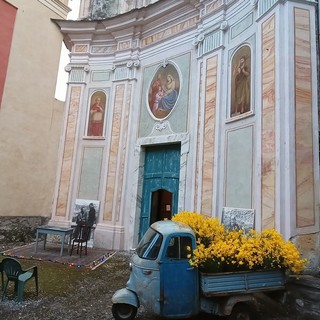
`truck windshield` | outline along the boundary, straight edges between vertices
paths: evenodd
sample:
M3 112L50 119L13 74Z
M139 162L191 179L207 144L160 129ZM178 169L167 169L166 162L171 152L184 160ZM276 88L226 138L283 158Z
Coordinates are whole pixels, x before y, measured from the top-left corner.
M153 260L157 258L161 246L162 240L162 235L157 232L153 229L149 228L141 240L137 248L136 247L136 252L139 257L142 258Z

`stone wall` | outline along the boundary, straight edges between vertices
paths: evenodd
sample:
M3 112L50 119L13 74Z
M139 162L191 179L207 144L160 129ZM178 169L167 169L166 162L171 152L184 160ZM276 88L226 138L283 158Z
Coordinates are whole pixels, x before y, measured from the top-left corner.
M22 217L18 216L16 217L0 217L0 243L21 242L28 242L32 241L35 237L35 228L38 226L47 224L50 218L42 217Z
M297 247L300 253L303 253L303 258L307 259L308 261L306 268L306 273L310 273L314 274L319 272L320 260L319 252L320 250L320 232L315 232L317 233L314 233L298 235L290 239Z

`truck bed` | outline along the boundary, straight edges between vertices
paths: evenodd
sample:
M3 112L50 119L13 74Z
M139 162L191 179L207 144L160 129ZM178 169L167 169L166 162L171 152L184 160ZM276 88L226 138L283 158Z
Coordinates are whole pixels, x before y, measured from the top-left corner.
M235 272L213 273L204 273L200 272L200 287L202 295L206 297L220 296L237 293L241 294L244 293L249 293L278 290L283 290L285 287L285 273L280 270L259 270L257 271L243 271Z

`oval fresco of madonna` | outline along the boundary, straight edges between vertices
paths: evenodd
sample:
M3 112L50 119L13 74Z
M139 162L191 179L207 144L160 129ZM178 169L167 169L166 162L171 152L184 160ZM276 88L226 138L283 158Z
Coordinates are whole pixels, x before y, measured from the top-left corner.
M180 88L180 78L177 69L171 64L169 64L165 67L161 67L156 71L154 76L151 82L150 87L148 93L148 102L151 113L158 119L163 119L168 116L174 108L179 94Z

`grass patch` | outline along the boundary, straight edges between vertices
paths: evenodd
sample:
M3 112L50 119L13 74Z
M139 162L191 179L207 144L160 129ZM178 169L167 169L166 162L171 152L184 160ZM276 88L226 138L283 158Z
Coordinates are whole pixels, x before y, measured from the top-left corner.
M82 282L91 282L102 277L105 272L101 267L93 270L83 267L78 268L73 266L63 265L57 263L42 261L21 260L17 259L22 266L23 271L24 270L32 266L38 266L39 294L45 295L65 297L74 292L75 288L80 286ZM25 293L30 292L35 292L35 283L33 278L25 284ZM13 290L13 284L12 281L9 285L8 292ZM0 257L0 261L4 260Z

